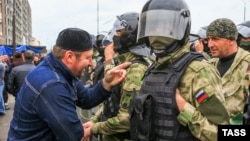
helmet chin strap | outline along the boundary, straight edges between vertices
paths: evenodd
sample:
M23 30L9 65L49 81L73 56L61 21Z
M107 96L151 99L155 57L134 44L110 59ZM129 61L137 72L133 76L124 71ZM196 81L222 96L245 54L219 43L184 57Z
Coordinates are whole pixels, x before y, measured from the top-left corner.
M177 50L180 46L179 42L175 40L175 41L168 46L166 46L164 50L158 50L151 47L151 48L156 56L159 57L161 57L166 56L166 55L171 53Z

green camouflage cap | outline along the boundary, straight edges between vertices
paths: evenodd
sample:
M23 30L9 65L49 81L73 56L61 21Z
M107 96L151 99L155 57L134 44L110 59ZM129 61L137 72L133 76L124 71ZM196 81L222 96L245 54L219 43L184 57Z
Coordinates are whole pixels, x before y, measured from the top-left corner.
M217 19L211 23L208 27L206 32L207 36L212 36L216 37L229 39L233 40L237 40L238 34L237 28L233 21L229 19L225 18L219 18L221 19Z

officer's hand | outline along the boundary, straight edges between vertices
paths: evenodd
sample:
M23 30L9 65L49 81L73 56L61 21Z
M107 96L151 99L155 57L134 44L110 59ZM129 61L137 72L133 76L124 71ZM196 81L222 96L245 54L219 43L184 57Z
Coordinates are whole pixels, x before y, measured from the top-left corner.
M110 60L114 57L115 54L114 49L114 43L113 42L111 43L105 47L104 51L105 61Z
M186 103L186 101L180 94L180 92L177 88L176 91L176 101L178 108L180 112L183 111L184 107Z
M106 90L110 90L112 87L117 85L124 81L126 77L126 73L127 75L125 68L129 67L132 63L130 62L126 62L124 63L119 65L111 69L106 72L103 80L103 86Z
M196 40L194 44L195 46L195 51L198 52L202 52L204 49L204 47L201 40Z
M87 122L83 124L82 124L84 132L84 136L82 141L87 141L91 136L91 127L96 123L94 123L90 121L88 122Z

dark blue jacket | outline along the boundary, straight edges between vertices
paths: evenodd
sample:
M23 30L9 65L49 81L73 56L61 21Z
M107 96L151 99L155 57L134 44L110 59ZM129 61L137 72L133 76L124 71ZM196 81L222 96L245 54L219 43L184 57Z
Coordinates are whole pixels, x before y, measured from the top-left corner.
M88 88L84 87L81 81L75 77L72 73L60 60L56 58L50 53L41 64L40 64L31 72L27 76L24 84L21 88L18 94L10 127L8 135L8 141L45 141L80 141L83 136L83 128L76 112L76 105L85 109L88 109L96 106L111 94L103 88L101 80L94 88Z

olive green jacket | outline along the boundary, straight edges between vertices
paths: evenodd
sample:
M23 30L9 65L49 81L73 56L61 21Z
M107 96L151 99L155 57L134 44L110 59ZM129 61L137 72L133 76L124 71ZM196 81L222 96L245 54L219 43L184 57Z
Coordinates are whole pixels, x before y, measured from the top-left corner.
M233 124L242 124L242 118L243 110L246 98L244 94L244 83L243 83L250 61L250 54L249 52L242 49L243 48L238 48L238 50L234 60L231 66L230 67L221 79L222 79L222 85L225 92L224 95L226 102L226 107L230 115L230 123ZM215 66L217 66L219 59L220 58L214 58L209 61Z

